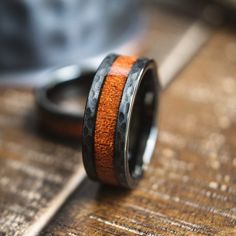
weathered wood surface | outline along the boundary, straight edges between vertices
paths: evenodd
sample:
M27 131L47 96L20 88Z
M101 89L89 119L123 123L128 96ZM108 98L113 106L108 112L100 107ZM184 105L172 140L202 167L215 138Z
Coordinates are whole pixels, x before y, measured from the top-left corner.
M87 179L83 183L40 235L68 235L72 236L81 235L192 235L196 234L203 235L236 235L236 95L236 36L232 33L222 30L214 35L212 39L187 68L179 76L163 95L160 110L160 134L155 156L144 178L136 189L132 191L127 191L123 189L102 186Z
M0 236L21 235L25 234L28 236L40 229L62 203L75 187L81 173L81 155L79 149L54 142L47 138L39 135L35 127L35 117L31 117L34 98L32 93L28 91L5 89L1 89L0 92Z

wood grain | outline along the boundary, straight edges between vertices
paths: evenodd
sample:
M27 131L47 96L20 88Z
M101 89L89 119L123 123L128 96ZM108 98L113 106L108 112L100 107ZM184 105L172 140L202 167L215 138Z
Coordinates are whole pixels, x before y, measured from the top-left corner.
M27 90L5 89L0 89L0 236L17 236L26 234L28 236L34 235L42 228L68 196L75 188L78 184L83 176L81 154L78 147L51 140L49 137L42 135L38 132L33 111L34 103L34 97L32 91Z
M236 36L228 31L222 30L215 34L209 43L163 95L160 110L161 117L160 122L160 134L155 156L143 179L135 190L129 191L122 189L103 186L86 179L48 226L41 235L74 235L208 235L236 235L236 141L235 137L236 129L236 55L235 51L236 45Z
M104 182L116 185L117 183L117 179L113 164L114 152L115 145L114 141L117 117L122 96L124 87L130 71L132 66L137 58L124 56L119 56L115 61L112 66L105 80L101 93L98 105L96 121L94 143L96 171L99 179Z

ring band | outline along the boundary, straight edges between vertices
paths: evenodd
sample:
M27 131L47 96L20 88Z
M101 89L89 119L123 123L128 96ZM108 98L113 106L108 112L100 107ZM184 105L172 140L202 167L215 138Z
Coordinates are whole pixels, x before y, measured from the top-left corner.
M94 72L81 73L79 69L75 74L75 66L70 66L61 68L55 71L52 76L52 82L36 90L36 95L37 117L41 128L48 133L52 134L61 138L72 139L81 139L82 135L82 127L85 103L86 103L86 98L88 93L94 76ZM66 77L62 79L59 75L58 71L65 72ZM72 109L68 109L69 106Z
M83 160L86 171L90 178L106 183L115 185L119 185L130 188L134 187L143 174L143 171L149 162L153 154L157 138L157 134L156 117L158 105L159 85L156 69L155 61L144 58L139 58L115 55L113 53L105 58L99 67L95 75L88 97L84 115L83 125L82 146Z

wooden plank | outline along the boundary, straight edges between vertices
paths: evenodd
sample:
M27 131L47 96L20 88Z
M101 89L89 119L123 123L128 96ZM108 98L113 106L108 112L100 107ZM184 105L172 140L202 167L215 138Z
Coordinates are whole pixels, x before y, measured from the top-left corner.
M83 183L42 233L42 235L142 235L235 235L236 231L236 146L235 134L236 130L236 69L235 65L236 57L236 36L229 32L221 30L215 35L206 47L180 75L179 77L163 95L160 110L160 135L155 156L144 178L136 189L132 191L100 185L87 179Z
M0 191L0 234L3 235L35 235L46 223L80 182L84 175L84 171L81 162L81 156L79 148L52 141L38 133L35 124L36 119L32 115L32 107L34 99L32 92L28 91L8 89L1 89L0 94Z

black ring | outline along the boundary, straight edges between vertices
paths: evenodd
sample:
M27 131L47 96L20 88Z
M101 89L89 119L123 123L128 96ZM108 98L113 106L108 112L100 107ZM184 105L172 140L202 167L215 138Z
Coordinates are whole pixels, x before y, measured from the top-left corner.
M134 187L142 176L143 172L150 160L154 151L157 138L157 121L156 117L157 113L160 88L156 70L156 65L154 61L144 58L137 59L116 55L108 55L101 64L95 76L88 98L85 110L83 128L82 147L84 165L89 178L110 184L120 185L130 188ZM115 127L114 136L109 136L109 128L106 123L111 126L115 121ZM113 97L109 97L112 93L111 91L117 84L117 97L121 93L121 99L117 98L115 93ZM114 105L113 103L119 102L119 106L110 113L109 109ZM124 81L124 85L118 86L117 83L117 77ZM115 153L111 153L111 161L107 154L109 147ZM107 139L112 142L107 144ZM99 112L104 115L99 116ZM96 134L100 135L98 138Z
M51 82L44 86L37 89L36 92L36 97L37 117L41 128L45 131L56 136L63 138L76 139L80 139L82 136L82 127L85 103L86 103L86 98L90 88L95 72L88 71L81 73L78 66L68 66L56 70L52 73L51 78ZM62 106L63 102L71 98L75 101L79 98L80 106L78 107L73 107L74 109L69 110ZM59 71L66 71L62 78Z

